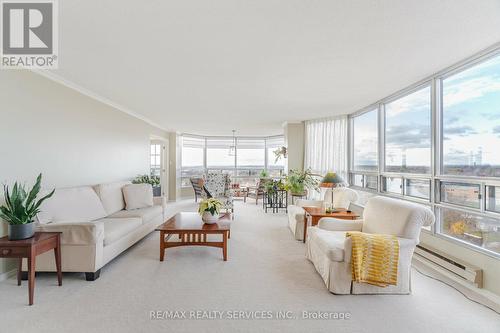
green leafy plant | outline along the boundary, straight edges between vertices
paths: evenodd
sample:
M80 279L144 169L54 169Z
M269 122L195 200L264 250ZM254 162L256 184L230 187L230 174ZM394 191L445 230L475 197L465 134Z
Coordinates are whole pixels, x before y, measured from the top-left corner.
M280 179L278 180L270 180L266 182L265 181L264 187L265 191L269 194L271 194L277 191L278 190L285 190L286 188L285 183Z
M220 200L213 198L209 198L201 201L199 207L198 212L201 216L206 211L211 213L211 215L219 214L223 204Z
M153 186L153 187L157 187L160 186L160 177L152 175L153 176L145 175L139 175L131 182L134 184L149 184Z
M304 193L306 189L313 190L318 190L318 186L319 182L315 177L315 175L308 169L304 171L296 170L290 170L289 174L286 178L285 183L286 189L290 191L295 194L300 194Z
M275 155L275 163L282 158L287 158L287 148L283 146L279 148L273 151L273 152Z
M55 191L55 189L45 196L36 201L36 198L40 191L41 187L42 174L39 174L35 184L29 192L25 190L25 185L21 185L15 182L11 192L8 185L4 185L4 193L6 204L0 207L0 217L10 224L13 225L19 225L33 222L34 217L40 212L39 208L42 203L53 195Z
M260 173L260 178L265 178L269 177L269 175L268 171L264 170L263 169Z

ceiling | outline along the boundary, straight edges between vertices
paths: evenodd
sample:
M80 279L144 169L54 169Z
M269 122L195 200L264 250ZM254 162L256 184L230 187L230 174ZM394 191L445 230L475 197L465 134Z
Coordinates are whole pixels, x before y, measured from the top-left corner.
M225 135L236 129L238 135L268 135L281 133L284 121L292 122L353 112L500 41L500 0L403 1L399 0L362 1L304 0L217 0L152 0L148 1L126 0L59 0L60 37L59 68L51 73L60 79L139 116L167 130L202 134Z

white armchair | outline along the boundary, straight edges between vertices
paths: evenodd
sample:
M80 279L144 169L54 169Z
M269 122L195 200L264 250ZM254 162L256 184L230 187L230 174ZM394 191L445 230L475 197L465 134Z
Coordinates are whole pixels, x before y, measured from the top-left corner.
M296 240L303 240L304 236L305 211L304 211L303 207L322 207L326 202L333 203L334 208L341 208L348 209L351 203L356 201L358 197L357 193L353 190L345 187L337 188L330 189L325 193L324 200L307 200L301 199L297 200L296 205L292 205L288 206L288 211L289 227Z
M306 256L314 265L316 269L323 279L328 289L334 294L409 294L411 290L410 272L412 255L416 246L419 242L419 237L422 226L431 226L436 218L431 210L421 205L401 200L378 196L370 199L364 208L363 220L349 221L330 218L322 218L317 227L310 227L307 232L306 248ZM353 282L351 272L351 252L352 246L350 238L345 238L346 231L361 231L367 233L388 234L397 236L400 250L398 268L398 283L394 286L380 287L368 284Z

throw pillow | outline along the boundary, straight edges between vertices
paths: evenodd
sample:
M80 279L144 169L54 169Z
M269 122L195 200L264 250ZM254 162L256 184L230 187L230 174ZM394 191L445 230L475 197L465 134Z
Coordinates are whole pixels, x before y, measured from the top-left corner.
M122 189L126 206L126 210L132 210L136 209L149 207L153 206L153 190L151 184L131 184L125 185Z

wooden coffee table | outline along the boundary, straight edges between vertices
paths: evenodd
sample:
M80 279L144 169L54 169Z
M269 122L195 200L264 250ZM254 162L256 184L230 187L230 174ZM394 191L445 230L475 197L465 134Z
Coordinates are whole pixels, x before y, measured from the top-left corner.
M217 223L213 224L205 224L198 213L190 212L181 212L172 217L154 230L160 231L160 261L164 261L165 251L167 248L183 246L205 246L221 248L223 251L223 259L227 262L227 243L230 236L230 227L231 213L223 214ZM222 241L208 241L206 236L211 234L218 234L222 235ZM173 241L169 242L171 235L179 235L179 241Z
M331 213L326 213L324 208L316 207L303 207L305 211L304 220L304 236L303 241L305 244L306 238L306 234L309 221L312 227L318 224L320 219L324 217L330 217L340 219L352 220L356 219L360 216L352 212L348 212L347 210L343 209L336 209L336 211Z

